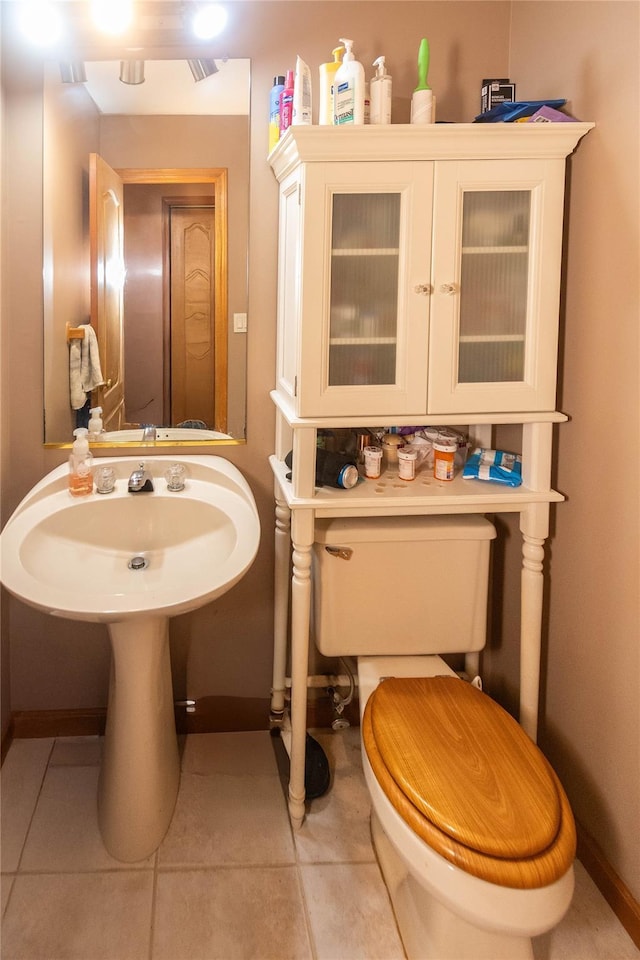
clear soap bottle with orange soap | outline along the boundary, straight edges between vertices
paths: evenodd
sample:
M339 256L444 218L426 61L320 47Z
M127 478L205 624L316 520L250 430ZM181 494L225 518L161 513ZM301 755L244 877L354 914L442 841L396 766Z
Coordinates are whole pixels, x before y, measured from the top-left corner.
M87 428L77 428L74 432L75 439L69 459L69 472L68 485L69 493L75 497L85 496L93 493L93 457L89 450L88 433Z

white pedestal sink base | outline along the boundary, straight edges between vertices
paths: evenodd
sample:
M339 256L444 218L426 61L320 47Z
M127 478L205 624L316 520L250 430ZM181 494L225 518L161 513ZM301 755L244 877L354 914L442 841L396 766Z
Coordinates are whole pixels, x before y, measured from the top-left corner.
M144 859L152 854L160 844L170 824L177 796L180 776L180 763L175 725L167 617L144 617L109 624L112 653L111 674L104 749L98 789L98 818L103 841L109 853L118 860L132 862Z

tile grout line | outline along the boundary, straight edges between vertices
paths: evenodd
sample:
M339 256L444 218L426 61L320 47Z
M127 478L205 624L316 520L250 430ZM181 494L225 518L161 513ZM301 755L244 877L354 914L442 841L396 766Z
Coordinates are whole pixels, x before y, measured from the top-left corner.
M26 845L33 822L44 784L57 738L52 738L52 740L46 762L43 766L43 772L41 778L40 783L24 837L15 870L12 875L13 877L10 890L2 913L3 918L8 911L15 891L16 879L21 875L27 875L22 873L20 869Z

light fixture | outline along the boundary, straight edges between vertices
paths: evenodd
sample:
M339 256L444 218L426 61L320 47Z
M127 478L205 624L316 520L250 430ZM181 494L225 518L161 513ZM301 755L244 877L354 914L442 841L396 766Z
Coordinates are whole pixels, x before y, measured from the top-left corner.
M145 81L144 72L144 68L145 64L144 60L128 60L120 62L120 81L126 84L135 85L141 84Z
M114 35L124 33L131 24L133 17L133 0L91 0L91 16L96 26L102 31Z
M31 42L41 47L52 46L60 40L63 34L63 23L58 7L48 0L26 0L18 9L18 18L19 27L24 36Z
M226 11L223 7L216 3L207 3L199 5L192 19L192 29L196 37L203 40L207 40L217 36L223 31L226 25L228 16Z
M190 59L187 61L191 70L194 80L198 82L218 72L218 67L213 59L202 58L204 59Z
M61 79L62 83L85 83L87 79L84 61L67 61L65 62L60 62L59 66Z

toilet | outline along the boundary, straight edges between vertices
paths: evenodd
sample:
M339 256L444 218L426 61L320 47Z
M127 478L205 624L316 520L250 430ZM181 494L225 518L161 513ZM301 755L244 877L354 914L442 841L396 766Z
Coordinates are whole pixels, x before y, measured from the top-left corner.
M466 673L477 674L477 657L485 643L490 545L496 530L483 516L465 516L327 519L317 521L313 554L314 640L324 656L357 656L363 768L371 800L372 838L409 960L518 960L533 957L531 938L553 929L570 906L574 886L575 826L567 797L550 764L516 721L481 690L479 680L462 679L441 656L465 653Z

